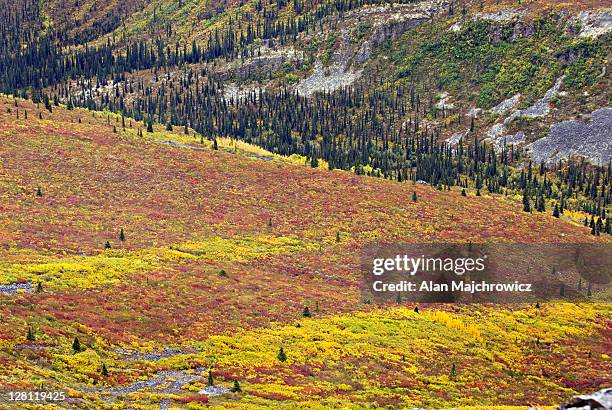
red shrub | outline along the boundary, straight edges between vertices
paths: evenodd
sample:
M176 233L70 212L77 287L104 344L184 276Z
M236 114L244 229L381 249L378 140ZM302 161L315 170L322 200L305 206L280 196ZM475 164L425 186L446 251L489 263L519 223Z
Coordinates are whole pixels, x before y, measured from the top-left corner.
M176 399L174 400L176 401L184 404L194 402L204 403L208 403L209 400L207 396L203 395L199 395L195 396L189 396Z

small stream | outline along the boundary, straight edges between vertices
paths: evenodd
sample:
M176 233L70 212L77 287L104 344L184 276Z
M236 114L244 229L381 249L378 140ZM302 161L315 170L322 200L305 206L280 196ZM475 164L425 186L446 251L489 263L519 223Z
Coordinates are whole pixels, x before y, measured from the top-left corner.
M34 291L32 282L24 282L22 283L14 283L6 285L0 285L0 294L15 295L18 291L22 291L30 293Z
M108 387L99 387L87 389L83 392L92 393L98 393L102 395L102 399L108 402L118 396L126 395L144 390L159 394L180 394L182 387L195 380L200 380L204 378L201 374L205 373L208 369L204 367L193 368L193 373L189 373L185 370L167 370L159 371L152 375L149 379L137 381L126 386ZM183 350L171 348L164 348L163 350L144 353L140 352L127 350L118 348L114 351L124 356L121 360L126 362L141 361L147 361L154 362L166 358L178 355L195 353L197 351L192 348L187 348ZM210 397L224 394L230 391L228 388L220 386L209 386L198 393ZM163 399L160 403L160 410L171 409L172 399Z

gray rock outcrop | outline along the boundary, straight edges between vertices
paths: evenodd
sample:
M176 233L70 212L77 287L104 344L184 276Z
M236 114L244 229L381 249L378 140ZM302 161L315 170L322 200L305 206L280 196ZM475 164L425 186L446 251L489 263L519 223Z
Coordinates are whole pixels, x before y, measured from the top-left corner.
M569 402L558 407L558 410L612 410L612 388L607 388L591 394L589 395L584 395L574 396Z
M594 111L590 116L590 120L586 122L574 120L560 122L552 126L547 136L528 145L533 160L537 162L544 161L549 163L574 156L581 156L589 159L594 164L605 164L612 159L612 108L607 107Z

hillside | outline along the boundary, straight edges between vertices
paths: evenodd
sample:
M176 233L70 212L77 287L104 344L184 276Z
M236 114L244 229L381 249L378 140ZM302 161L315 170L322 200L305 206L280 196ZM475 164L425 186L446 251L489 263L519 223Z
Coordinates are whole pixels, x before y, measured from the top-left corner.
M75 7L74 15L86 17L75 26L84 31L89 21L105 21L104 15L111 13L117 27L98 28L90 43L101 46L111 40L116 54L138 41L151 42L152 52L163 51L154 63L140 63L146 70L131 70L92 91L98 104L139 116L149 93L166 100L168 84L179 97L188 95L194 78L211 79L227 99L246 98L263 90L278 99L276 92L286 87L306 96L353 86L356 93L368 96L360 110L335 106L336 116L360 118L384 105L392 115L381 117L382 126L399 129L392 139L407 138L401 128L416 121L422 127L426 124L439 140L456 144L462 137L466 143L476 137L487 140L501 150L505 143L527 151L535 162L567 160L571 155L584 156L595 164L605 165L612 157L608 136L612 127L609 110L597 111L609 106L610 70L609 63L612 10L602 1L561 2L551 1L404 1L397 4L322 2L220 4L213 6L200 2L155 1L144 4L129 1L125 6L134 14L112 5L68 4L46 3L47 24L63 27L60 16L52 16L63 7ZM186 107L174 107L168 102L148 113L161 122L191 123L199 132L229 134L238 138L250 138L241 130L213 124L221 109L213 105L209 118L199 118ZM307 155L313 150L340 168L347 167L325 143L325 133L338 134L338 130L323 130L310 136L310 143L287 148L275 141L275 148ZM69 84L76 100L82 99L83 85L77 81ZM283 130L269 124L266 129L286 140ZM289 114L271 104L272 116L285 117ZM175 65L167 60L179 59L183 51L187 66ZM54 88L48 92L67 98L68 91ZM292 131L302 134L310 131L297 124ZM164 75L149 71L150 67L163 67ZM401 164L401 158L391 157L390 161ZM260 136L249 137L261 145ZM258 120L268 123L270 114ZM309 116L309 110L297 115ZM558 134L570 134L564 140ZM370 133L379 129L357 131ZM421 104L415 106L415 95Z
M0 408L139 409L370 408L553 409L575 396L610 387L611 297L609 285L612 226L611 8L608 1L498 0L223 0L0 0L0 229ZM372 263L384 262L384 280L394 276L383 257L419 250L440 247L462 263L488 245L487 266L501 275L466 274L465 280L530 281L538 290L523 300L511 293L417 299L395 288L380 298L372 292ZM523 253L506 252L499 244L515 244ZM52 391L59 399L26 397Z
M543 214L524 214L518 200L497 196L461 196L457 190L441 191L428 187L303 166L302 160L279 157L253 147L219 139L217 149L181 132L171 133L160 127L138 136L144 125L128 118L123 130L120 117L104 113L54 107L52 114L28 101L1 99L1 225L2 315L0 387L4 390L28 390L43 382L47 389L69 390L69 406L94 408L120 401L145 405L174 397L175 404L195 399L193 392L204 388L209 367L218 385L229 388L238 379L244 392L210 397L210 403L220 407L306 404L324 399L329 405L349 405L370 399L382 405L437 406L555 403L577 390L602 388L609 380L606 371L605 322L610 312L607 304L578 305L550 304L539 310L524 305L504 308L433 306L416 315L410 308L376 308L360 298L359 256L364 245L377 238L412 241L461 241L594 242L587 228ZM509 385L504 395L481 395L494 386ZM86 350L74 356L69 353L75 336ZM494 366L496 378L483 380L480 373ZM287 362L274 359L281 345L286 350ZM364 355L363 342L378 346ZM519 381L530 393L510 387ZM302 316L305 305L313 312L309 319ZM9 294L10 284L20 284L17 293ZM143 375L153 384L137 384ZM542 364L535 369L527 365L535 360ZM109 376L100 376L103 362ZM30 328L35 340L25 340ZM457 376L448 376L453 365Z
M603 2L481 2L412 1L390 4L357 1L251 3L221 6L215 11L201 2L125 2L131 13L107 3L50 2L27 18L15 16L15 29L8 28L5 43L19 52L3 54L1 88L7 93L33 99L120 113L142 121L191 128L206 139L220 136L238 139L281 155L295 154L326 163L328 167L397 180L421 180L435 186L455 186L524 195L535 204L541 196L564 209L572 190L543 189L541 183L516 183L519 170L541 164L561 180L575 176L559 175L559 168L577 169L577 180L598 179L611 170L609 72L611 9ZM597 220L612 199L606 180L600 198L588 192L566 208L587 212ZM114 20L116 24L102 25L87 35L89 42L75 41L89 27L85 22ZM72 10L78 22L68 24L57 13L61 6ZM467 156L470 172L465 175L460 156Z

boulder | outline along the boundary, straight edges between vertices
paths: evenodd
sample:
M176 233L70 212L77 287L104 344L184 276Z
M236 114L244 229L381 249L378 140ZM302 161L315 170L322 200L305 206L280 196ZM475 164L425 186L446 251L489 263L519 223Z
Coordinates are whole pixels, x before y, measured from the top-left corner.
M612 409L612 388L607 388L588 395L582 395L574 396L569 402L558 407L558 410L567 410L571 409L578 410L608 410Z

